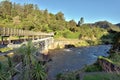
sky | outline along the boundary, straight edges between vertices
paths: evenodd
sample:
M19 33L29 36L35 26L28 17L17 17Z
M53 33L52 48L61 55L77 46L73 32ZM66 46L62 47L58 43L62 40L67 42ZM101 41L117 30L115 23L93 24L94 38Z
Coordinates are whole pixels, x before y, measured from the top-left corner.
M87 23L93 23L99 21L105 21L105 20L110 22L114 24L119 23L120 23L120 0L10 0L10 1L22 4L27 3L37 4L40 10L44 10L46 9L51 13L55 14L60 11L64 13L65 19L68 21L72 19L73 19L77 22L79 21L81 17L84 17L84 22Z

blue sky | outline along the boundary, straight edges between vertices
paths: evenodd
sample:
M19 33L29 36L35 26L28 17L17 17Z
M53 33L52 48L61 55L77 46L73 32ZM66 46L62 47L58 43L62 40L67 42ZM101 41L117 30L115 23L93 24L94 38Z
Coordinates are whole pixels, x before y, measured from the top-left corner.
M97 21L102 21L106 20L115 24L116 23L120 23L120 0L10 0L10 1L22 4L25 3L29 3L36 4L40 7L39 8L43 10L46 9L50 12L55 14L60 11L64 13L65 19L68 20L74 19L77 23L80 18L80 17L84 17L85 23L93 23Z

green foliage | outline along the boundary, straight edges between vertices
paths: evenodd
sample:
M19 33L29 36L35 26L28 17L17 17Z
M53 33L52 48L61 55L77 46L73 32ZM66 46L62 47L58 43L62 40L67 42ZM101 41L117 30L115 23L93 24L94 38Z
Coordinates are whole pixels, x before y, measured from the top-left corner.
M63 34L64 38L74 39L78 39L79 36L79 32L72 32L68 30L66 30L66 32L65 30Z
M3 66L3 65L0 61L0 80L6 80L5 71L4 73Z
M105 60L111 63L113 63L113 61L108 58L102 57L104 56L100 56L97 58Z
M12 50L12 48L4 47L6 48L0 48L1 53L2 52L6 52L10 50Z
M22 66L22 71L20 71L20 73L22 76L22 80L28 80L32 79L41 80L45 80L46 76L46 74L44 70L44 67L37 61L36 56L36 52L39 50L35 47L34 46L32 43L33 42L28 42L28 43L23 45L18 49L16 50L16 54L22 54L23 55Z
M81 38L88 37L89 38L94 37L100 39L100 37L101 37L108 32L103 29L99 28L90 28L89 26L85 26L81 28L80 27L79 32L72 32L69 30L60 31L56 31L56 35L54 36L61 36L62 38L62 36L66 38L74 38L78 39L80 34L81 36Z
M6 61L4 61L0 62L0 80L10 80L17 71L16 71L14 67L15 67L14 63L12 61L11 57L7 55L5 55Z
M81 26L84 22L84 18L82 17L81 16L79 23L78 21L78 26Z
M102 43L113 43L113 40L115 36L115 33L111 33L104 35L101 37Z
M45 80L47 75L46 75L44 66L41 66L43 65L39 63L35 63L35 65L33 69L33 75L32 75L35 80Z
M64 33L61 31L56 31L55 34L54 38L59 38L64 36L62 34Z
M97 27L91 27L86 25L82 25L79 31L80 31L81 35L84 37L88 36L89 37L95 37L99 39L100 38L104 35L108 33L107 30Z
M27 30L32 30L40 32L40 31L45 32L54 32L56 33L55 38L61 38L78 39L78 37L81 41L81 39L85 41L89 44L90 42L90 45L95 44L102 42L100 39L104 40L103 42L107 41L105 40L112 41L108 39L103 39L100 37L105 36L108 34L107 30L97 27L95 26L101 26L105 25L108 26L108 24L111 26L111 24L107 23L108 22L103 22L97 23L93 26L93 25L82 24L84 23L84 19L82 16L81 18L78 25L77 24L74 20L66 21L65 22L64 14L61 12L59 12L55 14L49 13L47 9L45 10L40 10L37 5L31 4L26 4L22 5L10 2L9 0L5 1L1 1L0 4L1 5L0 8L0 26L2 27L6 27L17 28ZM102 23L104 24L102 25L101 23ZM77 27L80 26L82 27Z
M100 67L97 63L97 65L93 64L93 65L86 66L85 68L85 72L97 72L102 71L101 65Z
M71 32L70 30L66 30L64 31L56 31L55 36L55 38L63 38L74 39L78 39L79 35L79 32Z
M64 20L64 14L62 12L58 12L55 16L56 16L56 20Z
M120 78L120 76L116 74L111 74L113 73L109 74L111 73L97 73L95 74L85 75L83 79L84 80L119 80Z
M59 73L56 77L56 80L80 80L80 77L77 77L80 75L73 73L75 72L72 72L67 74L63 74Z
M109 59L115 64L120 65L120 54L118 53L112 53Z
M13 75L17 72L15 68L14 64L10 56L6 55L6 56L8 60L7 63L8 61L8 68L9 70L8 71L9 77L7 78L12 79Z

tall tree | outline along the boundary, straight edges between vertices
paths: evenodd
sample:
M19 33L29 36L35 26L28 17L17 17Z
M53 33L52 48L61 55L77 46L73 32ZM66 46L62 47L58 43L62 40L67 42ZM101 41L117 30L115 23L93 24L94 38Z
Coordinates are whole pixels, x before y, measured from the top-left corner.
M6 1L2 1L1 4L2 15L5 17L6 17L6 15L12 16L11 15L12 3L7 0Z
M68 26L69 30L75 32L76 30L76 22L74 20L70 20Z
M45 9L44 12L44 17L46 21L47 25L49 23L50 17L50 16L47 9Z
M81 17L79 22L78 20L78 26L81 26L84 22L84 18L82 17Z
M55 16L56 16L56 20L66 20L64 18L64 14L62 12L58 12Z
M24 15L25 17L32 12L34 8L33 5L34 4L25 4L24 7Z

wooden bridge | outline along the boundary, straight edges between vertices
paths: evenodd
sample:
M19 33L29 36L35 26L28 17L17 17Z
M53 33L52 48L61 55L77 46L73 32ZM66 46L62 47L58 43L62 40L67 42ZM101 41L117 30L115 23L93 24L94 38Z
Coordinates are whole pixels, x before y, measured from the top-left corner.
M2 27L4 28L0 28L1 43L1 45L4 45L5 43L5 41L9 41L8 42L7 46L9 47L16 48L21 46L21 45L26 43L27 41L32 40L32 41L34 44L39 46L41 50L39 51L47 51L49 47L53 42L54 40L53 39L54 33L49 33L37 32L26 30L17 29ZM11 41L13 40L9 38L10 36L18 36L20 38L18 39L16 40L18 41L22 40L23 41L19 44L15 44ZM7 36L7 39L10 39L8 40L5 40ZM21 38L22 36L22 39L19 39Z
M37 38L38 39L43 38L50 37L54 36L54 33L47 33L37 32L26 30L17 29L11 28L7 28L5 27L1 28L0 26L0 33L2 44L4 44L5 39L4 41L5 37L16 36L18 36L20 40L21 35L23 37L25 37L23 38L27 40L32 39L33 39L33 40ZM11 41L9 38L9 43ZM27 38L28 38L28 39L27 39Z

